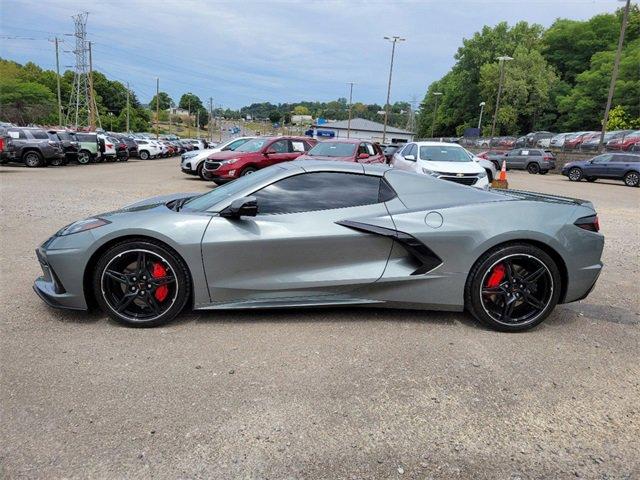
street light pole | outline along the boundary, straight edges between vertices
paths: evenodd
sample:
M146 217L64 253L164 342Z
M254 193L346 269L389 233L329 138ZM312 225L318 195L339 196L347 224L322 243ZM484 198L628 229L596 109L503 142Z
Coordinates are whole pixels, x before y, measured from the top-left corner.
M392 75L394 59L396 43L401 42L407 40L398 36L389 37L385 36L384 38L392 43L392 49L388 82L387 94L385 106L383 133L382 143L384 144L386 140L386 135L388 120L388 112L389 106Z
M433 94L435 97L435 105L434 109L432 125L431 132L431 137L433 140L434 136L434 130L437 112L438 104L438 97L444 94L441 92L434 92Z
M348 121L347 138L350 138L350 128L352 116L352 98L353 88L354 82L349 82L350 88L349 100Z
M500 70L499 85L494 113L490 139L488 147L491 151L491 145L494 137L496 124L497 120L497 114L499 109L499 105L502 89L504 78L504 65L506 61L514 60L513 58L508 56L501 56L496 58L499 60Z
M598 151L602 150L603 143L606 130L613 96L615 89L615 84L617 80L622 47L623 45L630 4L630 0L626 0L618 43L609 90L602 126L598 147Z
M483 112L486 102L482 101L479 105L481 107L479 119L478 125L478 129L480 132L481 127Z

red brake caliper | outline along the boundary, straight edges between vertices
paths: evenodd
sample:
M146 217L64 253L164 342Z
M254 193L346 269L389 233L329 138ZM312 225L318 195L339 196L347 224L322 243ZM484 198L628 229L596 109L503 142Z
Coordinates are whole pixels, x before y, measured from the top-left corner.
M153 268L151 273L153 278L160 278L166 276L166 268L162 264L158 263L154 263ZM154 295L157 300L161 302L167 297L168 293L168 289L167 285L161 285L155 290Z
M489 278L485 287L492 288L498 287L504 278L506 273L505 268L503 264L497 264L493 269Z

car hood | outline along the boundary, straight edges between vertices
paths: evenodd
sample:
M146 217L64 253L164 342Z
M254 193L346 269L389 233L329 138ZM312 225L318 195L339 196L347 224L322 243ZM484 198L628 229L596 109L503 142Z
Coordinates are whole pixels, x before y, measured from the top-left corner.
M466 162L453 162L431 161L419 160L419 166L436 172L455 173L481 173L484 171L483 167L476 162L472 161Z
M258 153L259 152L245 152L225 151L213 153L206 158L213 160L228 160L228 159L241 157Z
M190 198L199 195L199 193L189 192L187 193L176 193L156 196L145 199L125 206L121 209L113 213L125 211L134 211L136 208L141 207L155 206L166 203L172 200L180 199L185 198Z

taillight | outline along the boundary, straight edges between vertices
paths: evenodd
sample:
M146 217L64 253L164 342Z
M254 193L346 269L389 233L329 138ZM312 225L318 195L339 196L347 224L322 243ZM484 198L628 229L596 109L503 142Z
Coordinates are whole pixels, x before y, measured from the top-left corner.
M0 151L4 151L5 143L3 138L0 138Z
M594 232L598 232L600 229L599 220L597 215L593 215L591 216L583 217L576 220L574 224L580 228L590 231Z
M112 144L106 144L106 147L108 148L112 148L115 146Z

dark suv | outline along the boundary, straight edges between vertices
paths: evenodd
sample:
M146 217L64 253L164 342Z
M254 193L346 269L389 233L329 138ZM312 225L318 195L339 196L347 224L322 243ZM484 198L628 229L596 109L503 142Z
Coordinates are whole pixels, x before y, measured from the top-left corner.
M62 130L58 131L54 130L49 130L48 132L50 140L60 142L61 145L65 154L65 164L71 161L76 161L78 156L79 148L79 144L78 140L75 136L75 133Z
M550 170L555 169L555 157L552 152L543 149L523 148L516 148L503 154L494 152L488 153L487 159L493 162L497 169L499 169L503 161L506 161L506 169L517 169L526 170L531 174L545 174Z
M62 165L65 160L65 155L60 141L51 140L48 133L44 130L38 128L16 127L8 127L2 132L11 139L12 150L10 156L6 161L20 162L24 163L27 167L39 167L49 165Z
M599 179L605 179L622 180L627 186L634 187L640 186L640 155L631 153L606 153L596 156L590 160L570 162L564 165L561 173L566 176L572 181L578 181L585 179L589 182L593 182Z

